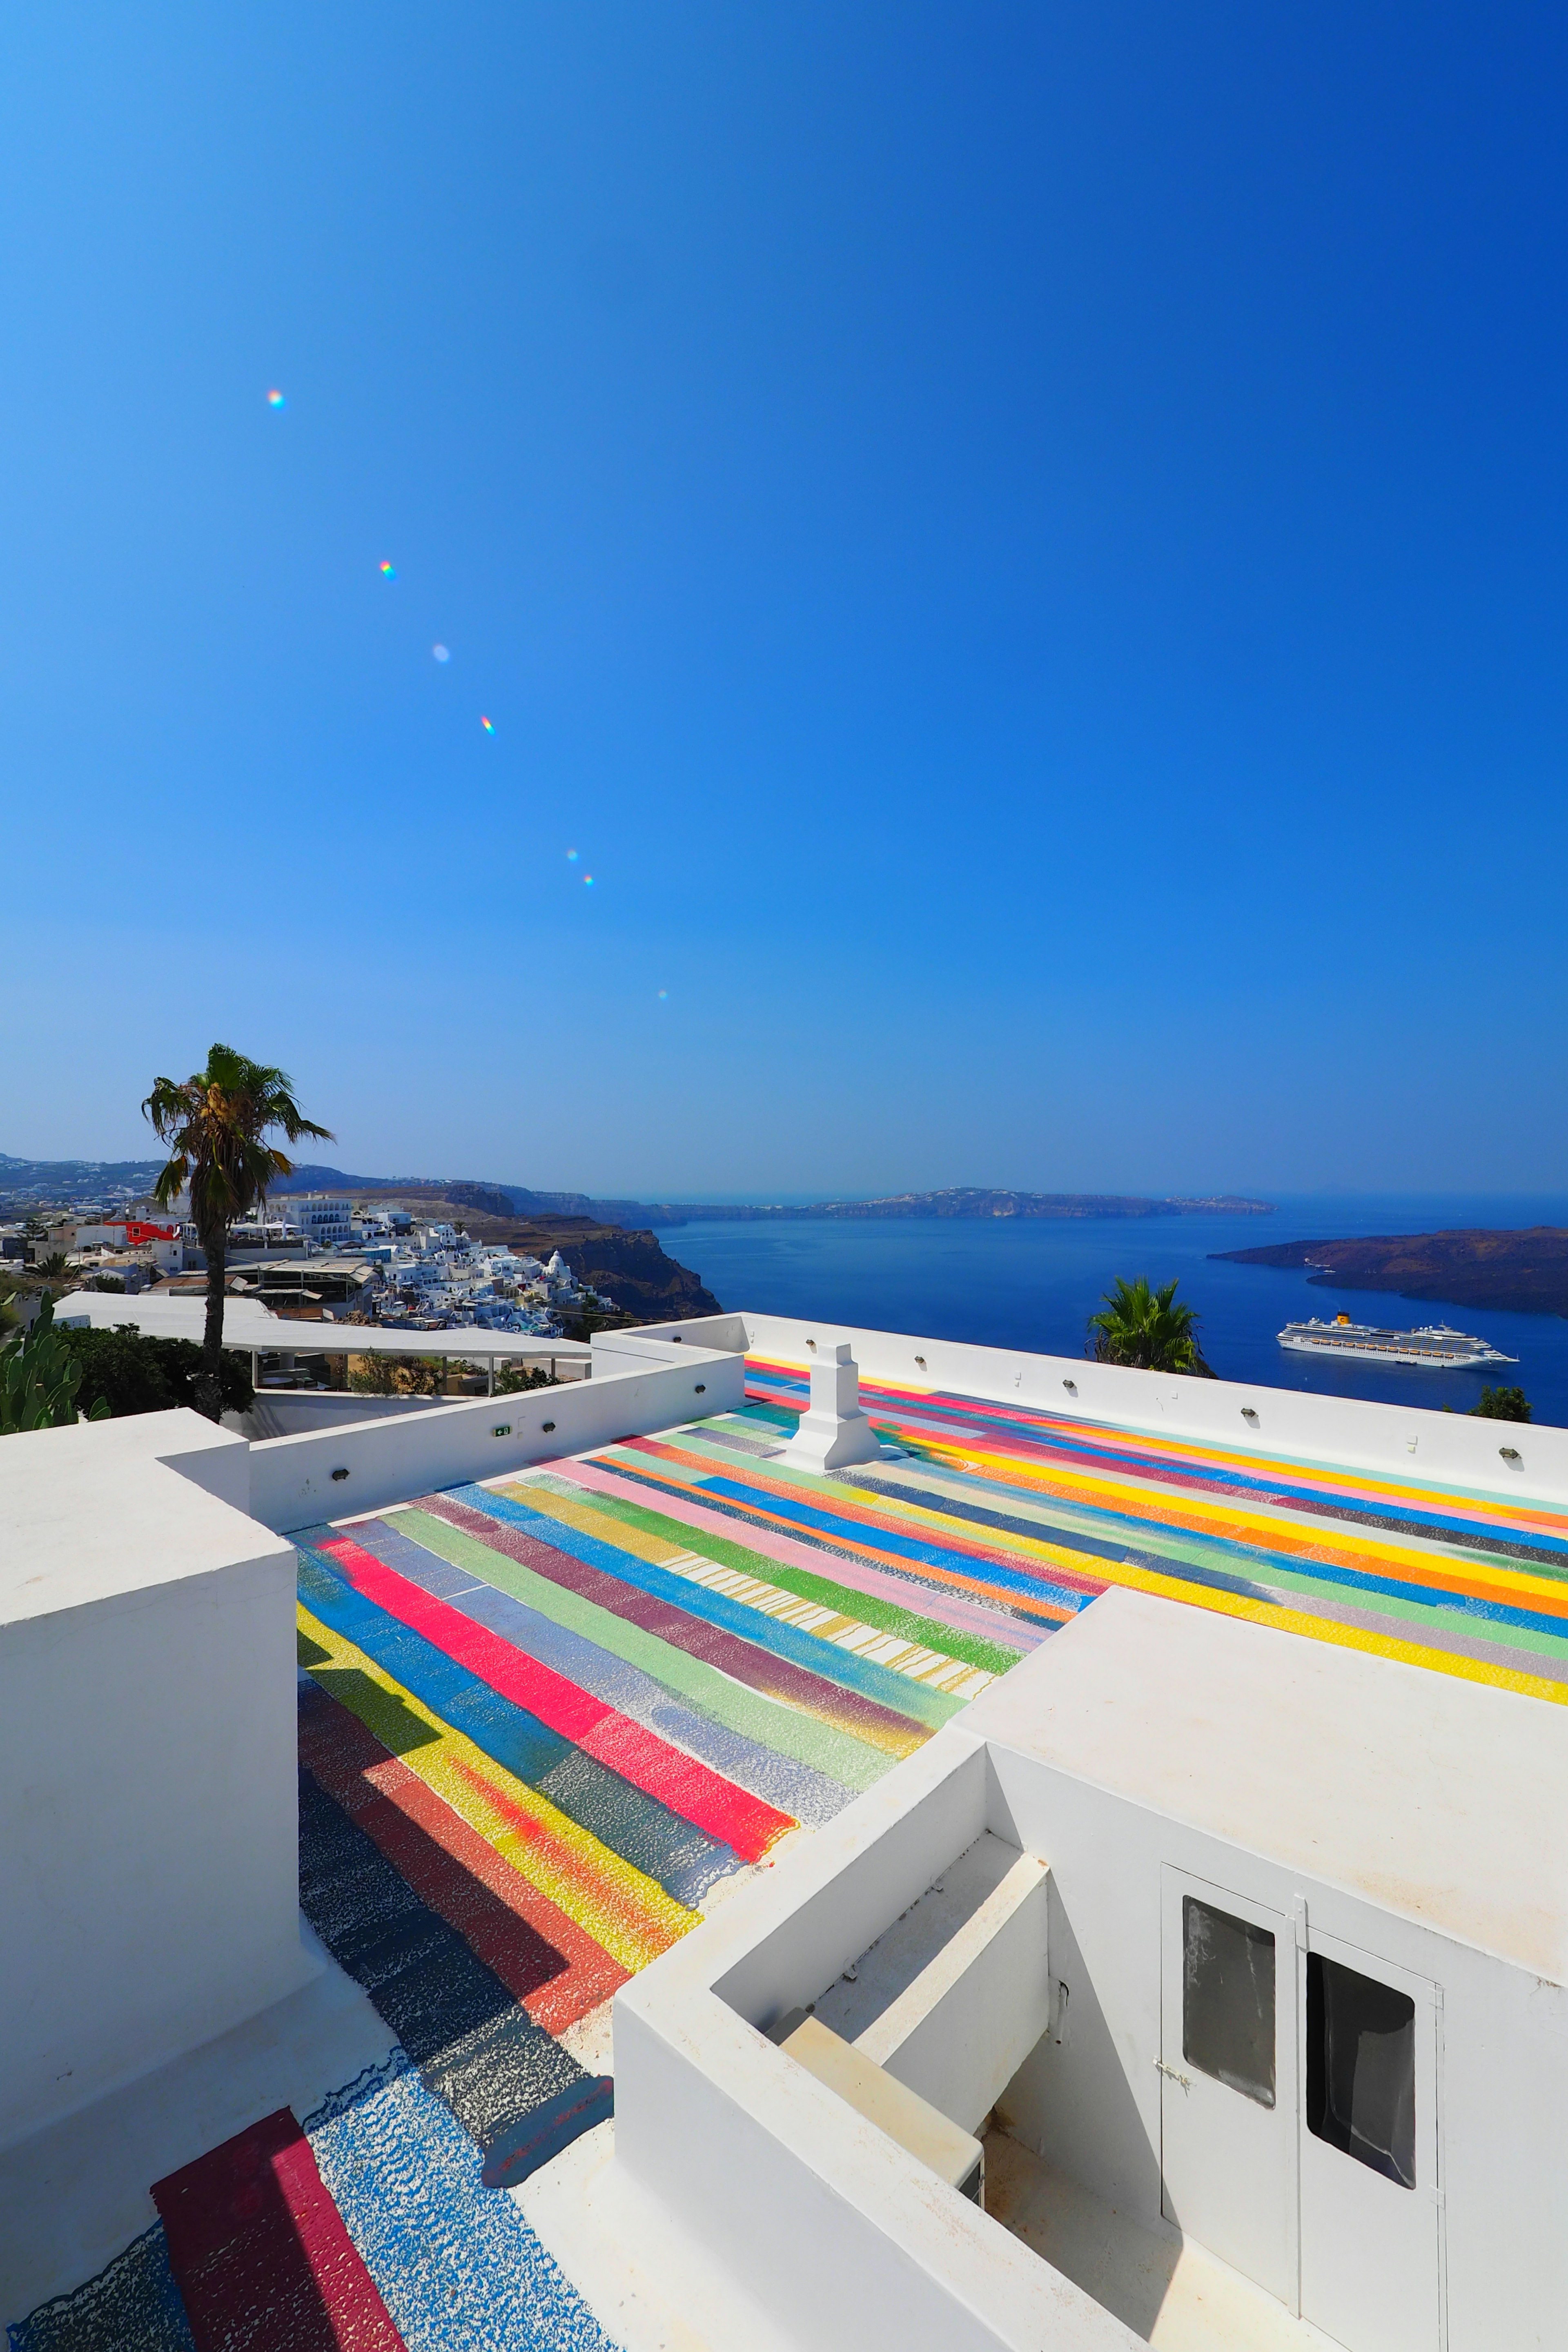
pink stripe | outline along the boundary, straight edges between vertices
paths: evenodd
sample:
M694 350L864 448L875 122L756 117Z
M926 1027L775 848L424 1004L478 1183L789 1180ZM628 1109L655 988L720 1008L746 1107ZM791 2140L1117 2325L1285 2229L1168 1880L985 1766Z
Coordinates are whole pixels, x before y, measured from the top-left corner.
M887 1600L914 1614L971 1632L1026 1654L1056 1631L1054 1626L1025 1622L990 1610L943 1588L913 1584L866 1562L847 1560L837 1553L826 1559L821 1550L750 1521L743 1526L691 1500L686 1489L664 1485L656 1505L647 1487L616 1475L598 1463L565 1460L552 1466L559 1475L647 1508L657 1507L698 1531L719 1536L772 1559Z
M417 1633L490 1687L749 1862L760 1860L782 1833L797 1826L792 1819L658 1737L442 1601L434 1599L347 1538L336 1537L321 1545L358 1590L389 1615Z

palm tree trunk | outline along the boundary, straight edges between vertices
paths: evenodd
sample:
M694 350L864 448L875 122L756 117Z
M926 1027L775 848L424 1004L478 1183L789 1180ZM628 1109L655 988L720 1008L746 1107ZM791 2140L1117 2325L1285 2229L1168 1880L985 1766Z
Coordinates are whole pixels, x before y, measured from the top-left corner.
M220 1220L213 1230L203 1230L202 1243L206 1263L206 1298L202 1367L193 1384L196 1410L216 1424L221 1419L221 1362L224 1324L226 1238L226 1224Z

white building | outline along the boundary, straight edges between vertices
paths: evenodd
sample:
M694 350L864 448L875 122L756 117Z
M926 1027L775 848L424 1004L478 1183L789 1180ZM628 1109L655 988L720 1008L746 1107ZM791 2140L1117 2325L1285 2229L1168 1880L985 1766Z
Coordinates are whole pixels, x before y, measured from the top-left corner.
M101 2272L92 2308L144 2312L150 2185L268 2125L296 2136L312 2227L341 2230L319 2292L368 2280L406 2343L596 2339L632 2352L1519 2352L1557 2343L1568 2282L1568 1434L759 1317L726 1316L595 1342L593 1378L566 1388L395 1411L247 1445L181 1413L0 1439L0 2312L32 2349ZM339 1772L344 1950L366 1948L357 1979L295 1910L293 1549L298 1535L310 1771ZM544 2138L489 2143L463 2126L465 2083L505 2043L498 2083L558 2065ZM489 1969L455 2056L426 2033L435 1977L399 2000L385 1988L443 1937L441 1968ZM789 1458L792 1416L812 1375L812 1412L878 1433L871 1455L827 1475ZM483 1746L502 1696L570 1746L570 1771ZM167 2297L207 2294L161 2194ZM563 2026L541 2023L572 1971L605 1966L601 1994ZM732 1850L715 1895L682 1874L702 1839ZM442 1715L461 1660L479 1661L470 1711ZM375 1874L394 1871L394 1927L370 1915ZM268 2263L245 2272L267 2327Z

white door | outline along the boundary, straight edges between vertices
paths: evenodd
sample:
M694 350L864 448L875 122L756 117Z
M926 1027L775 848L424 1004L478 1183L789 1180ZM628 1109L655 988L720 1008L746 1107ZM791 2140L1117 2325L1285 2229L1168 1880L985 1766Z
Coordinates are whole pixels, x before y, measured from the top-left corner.
M1302 2102L1300 2163L1301 2314L1351 2352L1438 2352L1441 2324L1441 2209L1437 2101L1440 1999L1432 1984L1350 1945L1309 1928L1301 1972Z
M1162 1874L1162 2208L1168 2221L1294 2310L1298 2285L1297 2213L1298 2094L1297 1952L1292 1924L1278 1912L1165 1865Z

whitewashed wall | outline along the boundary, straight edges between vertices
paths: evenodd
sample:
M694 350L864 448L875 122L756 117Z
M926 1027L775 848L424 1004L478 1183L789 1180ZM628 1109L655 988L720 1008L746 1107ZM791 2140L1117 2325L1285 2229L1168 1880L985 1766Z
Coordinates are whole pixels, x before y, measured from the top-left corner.
M294 1990L317 1969L300 1944L298 1901L293 1552L242 1514L247 1447L186 1411L15 1435L0 1440L0 2146L20 2137L216 2035Z
M265 1527L283 1531L384 1507L443 1487L492 1476L735 1407L744 1398L742 1358L656 1339L635 1346L618 1344L642 1336L616 1334L610 1346L595 1339L593 1379L548 1389L446 1404L414 1415L403 1414L263 1441L250 1448L250 1510Z
M1568 1500L1568 1430L1482 1420L1468 1415L1310 1394L1299 1391L1142 1371L1076 1359L987 1348L745 1310L735 1314L654 1327L636 1336L717 1348L733 1347L803 1368L813 1359L806 1341L848 1340L864 1377L920 1390L939 1388L1176 1436L1216 1440L1236 1450L1299 1455L1331 1464L1439 1480L1521 1499Z

